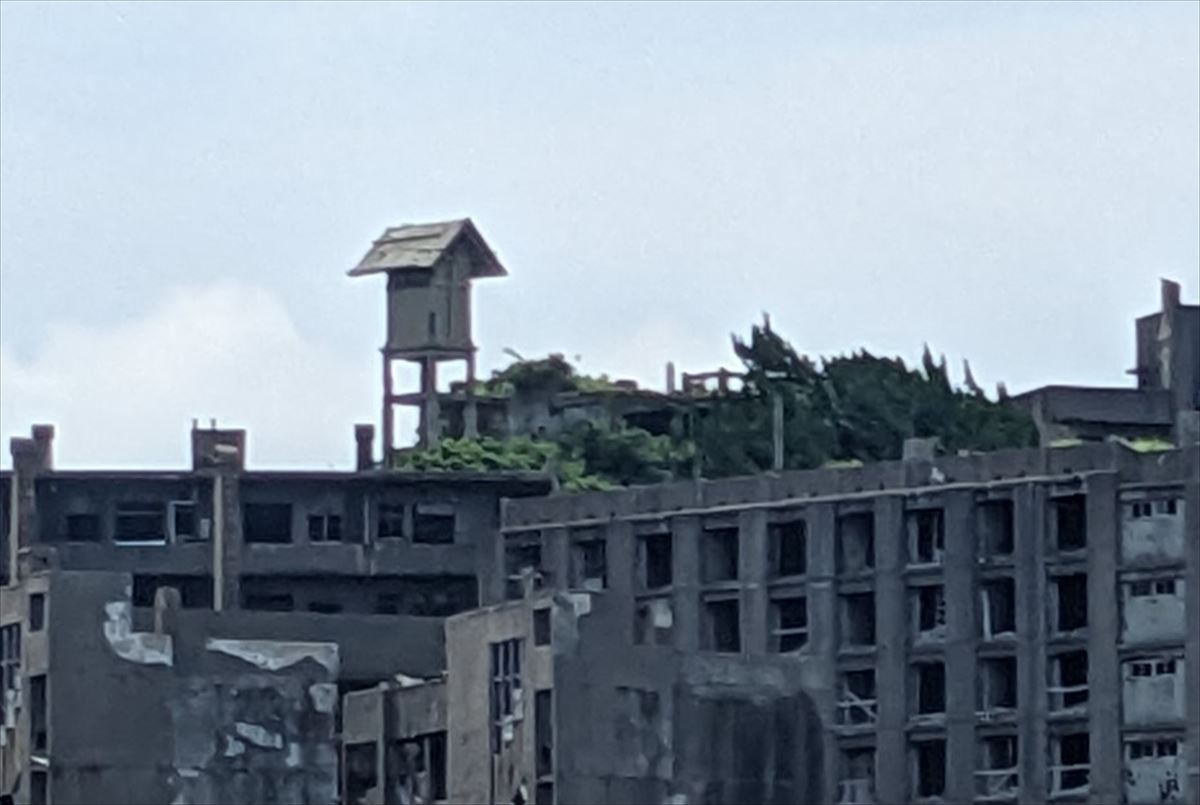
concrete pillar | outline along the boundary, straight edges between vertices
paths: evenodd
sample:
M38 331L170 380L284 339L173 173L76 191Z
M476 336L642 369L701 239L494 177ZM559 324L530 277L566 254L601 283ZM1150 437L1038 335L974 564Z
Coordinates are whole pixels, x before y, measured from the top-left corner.
M971 802L975 795L974 775L976 762L975 718L978 669L976 663L977 634L976 619L977 584L976 579L976 536L974 532L974 501L972 492L954 492L946 496L943 517L945 533L944 590L947 622L944 656L945 663L947 748L946 761L946 800L953 802Z
M1027 484L1015 489L1013 495L1014 529L1014 579L1018 689L1018 754L1020 790L1018 799L1022 802L1040 802L1046 798L1048 745L1047 722L1048 707L1046 642L1048 593L1045 569L1046 499L1044 487Z
M763 509L753 509L740 512L738 520L739 536L739 577L742 587L739 606L740 614L741 649L743 654L754 655L766 654L770 650L768 646L768 548L767 515Z
M624 612L622 638L626 645L632 645L634 638L635 591L637 544L632 523L625 521L614 521L606 528L606 554L608 569L608 586L611 591L611 598Z
M391 452L394 448L394 423L392 403L393 391L393 384L391 366L391 357L385 352L382 357L382 370L383 390L381 423L382 431L382 438L381 461L385 467L389 466Z
M547 573L549 577L546 581L546 588L565 589L571 585L570 570L570 563L572 547L570 530L563 528L548 528L542 531L541 567L544 577Z
M218 611L240 609L240 580L243 548L242 515L240 500L240 483L238 474L225 467L215 473L213 485L214 502L213 557L214 581L214 609Z
M830 502L808 506L807 575L806 595L809 624L809 685L815 688L813 699L822 725L823 749L823 790L818 797L820 802L836 802L839 777L839 751L834 730L836 705L838 696L836 669L837 643L837 605L835 585L836 565L836 506Z
M901 499L889 496L877 498L875 504L875 573L876 637L876 688L879 693L876 768L876 790L891 800L907 801L910 789L906 730L907 716L907 650L908 618L904 570L905 556L904 507Z
M13 471L11 481L8 545L9 555L3 558L8 568L7 578L10 583L19 580L26 575L20 560L21 554L35 544L38 525L36 501L36 481L39 476L53 469L52 447L54 428L50 425L34 425L31 438L13 438L10 443Z
M356 470L362 472L370 469L374 466L373 455L373 445L375 433L374 425L367 424L356 424L354 429L356 446Z
M1187 780L1184 788L1182 802L1200 802L1200 541L1197 537L1200 531L1200 448L1194 447L1187 451L1189 468L1188 479L1184 489L1185 544L1186 580L1185 584L1187 631L1185 642L1185 669L1187 689L1186 713L1187 725L1186 746Z
M700 582L700 549L701 525L698 517L694 516L673 517L671 522L672 538L673 585L672 600L675 648L682 651L699 651L701 627L699 586Z
M440 416L437 395L437 360L430 355L421 360L421 387L420 446L425 449L432 449L436 447L440 436Z
M1118 477L1115 472L1090 475L1087 480L1088 600L1088 669L1090 729L1090 800L1095 803L1121 802L1123 794L1122 756L1120 720L1121 683L1118 645L1120 632L1119 595L1117 576L1119 533Z

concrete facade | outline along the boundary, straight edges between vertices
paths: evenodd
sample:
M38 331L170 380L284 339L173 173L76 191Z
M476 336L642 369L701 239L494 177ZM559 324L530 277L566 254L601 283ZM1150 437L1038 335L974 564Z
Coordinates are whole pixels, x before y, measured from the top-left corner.
M822 726L823 787L819 802L992 801L1191 802L1199 798L1196 679L1198 616L1196 597L1200 494L1200 446L1143 455L1112 443L882 464L855 469L825 470L504 503L502 530L507 544L505 571L543 577L547 586L584 589L571 564L584 552L603 556L604 572L586 580L619 615L611 642L759 658L781 653L803 657L805 684Z

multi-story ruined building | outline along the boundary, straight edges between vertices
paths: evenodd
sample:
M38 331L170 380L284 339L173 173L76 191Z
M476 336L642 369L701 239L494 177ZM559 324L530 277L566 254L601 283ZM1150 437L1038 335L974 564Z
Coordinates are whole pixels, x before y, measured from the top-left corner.
M354 472L263 472L247 468L245 432L193 427L191 468L174 472L72 471L54 467L52 426L12 441L13 471L0 474L0 803L221 802L301 801L318 803L789 802L1196 801L1200 794L1200 601L1200 444L1186 405L1189 307L1175 305L1139 330L1150 397L1171 390L1175 448L1140 454L1118 442L940 458L926 442L910 442L904 461L582 495L550 495L551 481L538 473L411 473L378 468L372 426L357 426ZM464 359L473 378L469 283L505 271L469 221L388 229L354 272L388 274L382 466L389 466L395 405L421 407L421 440L433 444L451 419L467 434L487 431L487 403L468 392L457 402L436 393L438 363ZM654 416L653 429L675 416L672 399L644 399L649 408L538 408L503 426L515 433L586 417ZM421 388L395 394L390 367L398 359L421 366Z

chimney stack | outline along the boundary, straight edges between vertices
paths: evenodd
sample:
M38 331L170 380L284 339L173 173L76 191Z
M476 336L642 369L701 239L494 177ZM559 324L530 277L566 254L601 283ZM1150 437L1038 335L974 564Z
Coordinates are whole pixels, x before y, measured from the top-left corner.
M1161 279L1161 299L1163 312L1176 309L1180 306L1181 300L1181 287L1179 283L1166 279Z
M373 468L373 444L375 436L375 427L371 424L356 424L354 429L356 445L356 470L362 472Z

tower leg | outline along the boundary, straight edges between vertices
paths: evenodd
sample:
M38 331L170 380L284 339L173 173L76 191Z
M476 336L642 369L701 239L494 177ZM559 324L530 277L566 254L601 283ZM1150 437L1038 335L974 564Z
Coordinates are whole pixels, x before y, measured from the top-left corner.
M393 392L392 385L391 357L384 353L383 360L383 393L382 416L382 463L385 468L390 466L390 456L394 446L394 427L392 403Z
M470 439L478 438L477 420L477 410L474 392L475 376L475 366L474 353L470 353L467 358L466 401L463 417L464 437Z

